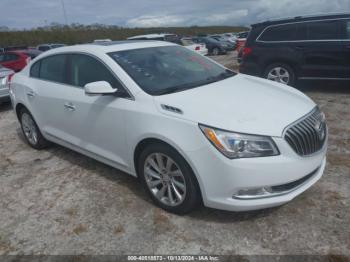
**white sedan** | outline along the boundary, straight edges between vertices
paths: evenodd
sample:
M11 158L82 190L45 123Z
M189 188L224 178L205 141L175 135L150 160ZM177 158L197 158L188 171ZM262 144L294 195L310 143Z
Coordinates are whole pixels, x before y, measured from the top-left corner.
M192 210L201 203L209 207L234 211L254 210L283 204L291 200L313 185L322 175L326 163L327 129L323 115L315 103L297 90L271 81L234 73L205 57L180 46L166 42L134 41L121 41L66 47L45 52L12 79L10 92L13 105L27 142L35 149L43 149L53 142L72 149L135 176L139 177L153 201L162 208L171 212L182 214Z

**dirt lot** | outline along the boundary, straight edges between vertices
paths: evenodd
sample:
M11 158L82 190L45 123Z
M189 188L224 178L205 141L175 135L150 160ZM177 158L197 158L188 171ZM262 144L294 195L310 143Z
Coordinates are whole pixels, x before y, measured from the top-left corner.
M328 161L324 177L313 187L290 203L281 207L262 211L243 213L234 213L202 208L189 215L181 217L166 213L154 206L144 192L137 180L119 171L74 152L58 146L42 151L35 151L23 142L18 123L8 104L0 107L0 254L184 254L208 253L213 254L335 254L350 255L350 90L346 84L340 85L329 83L308 83L301 86L301 90L305 92L315 100L326 113L330 131ZM215 59L231 67L235 67L232 54Z

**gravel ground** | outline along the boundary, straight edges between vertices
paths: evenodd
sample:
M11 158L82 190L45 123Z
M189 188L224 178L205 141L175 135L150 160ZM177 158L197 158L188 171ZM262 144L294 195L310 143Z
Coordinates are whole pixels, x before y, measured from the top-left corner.
M59 146L55 146L47 150L39 151L34 150L24 143L17 120L9 105L3 104L0 108L0 254L154 254L239 254L243 255L256 254L289 254L350 255L350 91L346 84L342 86L329 83L304 84L300 88L315 100L326 114L330 131L328 161L324 177L314 186L290 203L281 207L255 212L237 213L214 210L203 207L188 215L181 217L163 212L152 204L137 180L121 172L89 158ZM234 69L234 54L213 58Z

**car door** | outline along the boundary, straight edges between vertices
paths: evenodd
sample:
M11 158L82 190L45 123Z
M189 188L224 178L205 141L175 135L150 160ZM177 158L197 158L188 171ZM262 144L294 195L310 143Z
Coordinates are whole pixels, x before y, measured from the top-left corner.
M68 97L74 95L74 89L67 84L67 55L61 54L43 58L31 66L29 83L26 87L25 93L27 97L27 104L38 125L45 136L49 136L53 139L60 140L65 140L73 144L78 143L73 137L69 136L69 133L63 128L65 125L65 112L64 101L66 101Z
M126 168L128 161L125 127L125 109L131 107L134 103L129 94L111 70L102 62L98 59L89 55L83 54L71 54L69 57L69 83L71 87L70 95L65 97L62 106L65 106L63 115L65 120L62 128L73 140L78 147L114 163L118 164L122 168ZM86 84L97 81L106 81L113 87L118 89L117 94L107 95L89 95L85 94L84 87Z
M300 54L302 58L300 65L301 70L300 74L300 78L309 79L332 79L341 77L342 73L342 65L344 61L342 46L340 38L340 26L338 21L334 20L326 20L322 21L300 23L298 27L298 37L301 39L296 42L294 47L296 52Z
M344 65L343 63L344 68L344 72L342 76L342 77L346 79L350 79L350 19L348 20L341 20L342 26L342 31L343 39L342 43L344 58Z

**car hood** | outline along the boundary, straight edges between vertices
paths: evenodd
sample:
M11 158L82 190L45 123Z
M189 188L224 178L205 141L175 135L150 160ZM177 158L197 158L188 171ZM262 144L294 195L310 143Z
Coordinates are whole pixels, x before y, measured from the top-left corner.
M281 137L285 127L307 114L316 106L314 102L296 89L267 80L241 74L239 74L233 77L204 86L176 93L154 97L155 104L159 111L164 114L206 125L226 130L238 132L242 133ZM174 108L183 112L174 112Z

